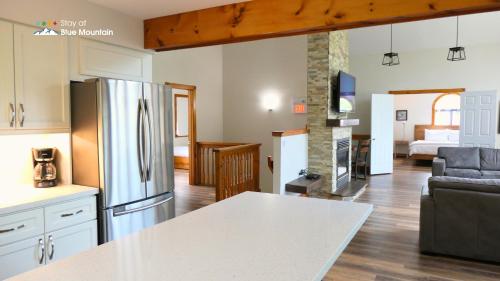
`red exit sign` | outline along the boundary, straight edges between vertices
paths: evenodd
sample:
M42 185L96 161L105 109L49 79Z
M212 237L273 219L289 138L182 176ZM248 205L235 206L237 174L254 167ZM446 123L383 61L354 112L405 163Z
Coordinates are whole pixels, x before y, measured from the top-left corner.
M302 97L298 98L294 98L293 103L293 113L298 114L306 114L307 112L307 104L306 99L305 97Z

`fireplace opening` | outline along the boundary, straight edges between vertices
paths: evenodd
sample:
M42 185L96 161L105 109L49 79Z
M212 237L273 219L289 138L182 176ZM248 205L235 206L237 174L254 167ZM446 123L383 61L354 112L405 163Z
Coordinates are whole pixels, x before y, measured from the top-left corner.
M337 149L336 153L337 157L337 188L341 188L347 185L349 181L349 162L350 142L350 138L345 138L337 141Z

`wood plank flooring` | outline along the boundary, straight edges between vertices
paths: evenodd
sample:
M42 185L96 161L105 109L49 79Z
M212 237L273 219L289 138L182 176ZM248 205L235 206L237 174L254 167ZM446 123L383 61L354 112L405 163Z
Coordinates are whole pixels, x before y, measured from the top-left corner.
M429 163L419 163L417 167L412 160L397 159L394 174L370 177L367 189L356 201L374 204L375 208L373 213L359 232L325 277L324 281L339 280L381 281L402 280L421 280L438 281L461 280L500 280L500 265L483 263L467 260L438 256L421 255L418 250L419 206L421 184L430 176L430 169ZM213 188L205 187L191 187L187 185L187 173L176 172L176 205L178 215L204 206L213 203L215 196Z

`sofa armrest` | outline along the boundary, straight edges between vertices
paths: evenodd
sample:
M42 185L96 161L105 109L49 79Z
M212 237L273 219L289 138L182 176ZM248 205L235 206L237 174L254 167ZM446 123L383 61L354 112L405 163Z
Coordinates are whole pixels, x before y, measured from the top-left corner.
M493 193L500 194L500 179L477 179L467 178L449 177L445 177L438 176L429 178L428 183L429 188L429 193L432 197L434 189L445 189L460 190L480 192L487 193Z
M432 197L429 192L427 184L423 184L421 193L420 210L420 220L419 243L420 251L424 253L428 253L433 252L434 238L434 214L435 210L434 205L434 201Z
M446 163L445 159L436 157L433 159L432 168L432 176L444 176L446 168Z

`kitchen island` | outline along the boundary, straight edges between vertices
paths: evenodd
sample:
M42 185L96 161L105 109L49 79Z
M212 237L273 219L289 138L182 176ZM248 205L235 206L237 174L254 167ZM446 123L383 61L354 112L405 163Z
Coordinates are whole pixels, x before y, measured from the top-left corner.
M20 275L8 280L50 280L54 281L103 280L181 280L186 281L197 280L261 280L288 281L321 280L372 212L373 205L365 204L247 192L168 221L122 239L105 244L91 250Z

